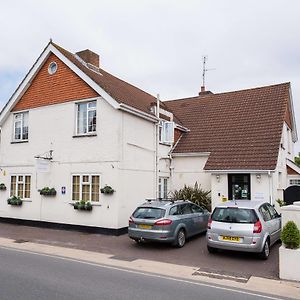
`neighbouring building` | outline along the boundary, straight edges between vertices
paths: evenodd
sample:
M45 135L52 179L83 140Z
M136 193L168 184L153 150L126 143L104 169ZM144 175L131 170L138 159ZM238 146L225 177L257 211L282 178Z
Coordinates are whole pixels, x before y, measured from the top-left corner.
M128 218L136 206L147 198L166 197L170 191L198 182L205 189L211 190L213 205L227 199L264 200L274 203L276 198L283 198L283 191L289 184L289 180L300 180L299 169L293 162L293 145L297 140L297 135L290 87L289 83L219 94L203 91L196 97L162 102L149 94L110 74L101 68L99 56L89 49L73 54L50 41L17 89L3 109L0 116L1 135L0 146L0 182L7 188L0 191L0 219L5 220L22 220L91 227L118 233L127 227ZM82 200L92 202L92 211L82 211L74 209L74 203ZM24 199L20 208L7 204L7 199L14 195ZM51 198L39 194L44 187L55 188L57 194ZM110 194L100 193L105 186L111 186L115 193Z

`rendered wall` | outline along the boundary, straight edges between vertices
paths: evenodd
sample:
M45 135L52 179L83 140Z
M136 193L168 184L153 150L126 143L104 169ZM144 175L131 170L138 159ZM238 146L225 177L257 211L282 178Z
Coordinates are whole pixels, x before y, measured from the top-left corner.
M76 104L73 102L36 108L29 111L29 143L12 143L13 116L11 115L2 127L0 153L0 164L3 170L0 179L7 187L6 191L0 193L0 217L6 217L74 224L112 228L118 228L118 214L121 184L119 178L120 174L119 166L122 155L121 139L122 113L115 110L100 97L97 102L97 136L73 138L75 131L75 116ZM106 184L111 185L117 192L110 196L100 194L100 201L98 206L94 206L92 213L74 210L71 204L71 174L91 174L89 173L100 174L100 183L102 187ZM10 175L15 174L26 174L31 174L31 198L29 202L24 202L22 207L12 207L5 202L9 196L10 188ZM54 149L50 173L37 173L34 156L40 155ZM48 198L39 195L38 190L46 186L54 187L58 192L56 197ZM61 187L66 187L66 195L61 194Z

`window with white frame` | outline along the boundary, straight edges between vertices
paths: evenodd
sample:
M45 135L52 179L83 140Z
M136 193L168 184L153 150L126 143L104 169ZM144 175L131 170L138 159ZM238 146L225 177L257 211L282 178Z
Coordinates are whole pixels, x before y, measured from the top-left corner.
M83 175L73 175L72 178L72 200L75 201L90 201L97 202L99 201L100 183L100 176L98 175L92 175L87 174Z
M163 120L160 120L159 123L159 142L162 143L167 143L169 144L174 142L174 122L167 121Z
M18 113L14 114L14 118L13 139L15 141L24 141L28 140L28 112L21 112L23 113Z
M159 191L159 198L166 199L168 196L168 178L166 177L159 177L159 183L158 187Z
M90 102L78 103L77 106L77 126L76 133L79 134L86 134L96 132L96 101L92 101Z
M10 196L14 196L19 197L22 199L29 199L30 197L31 177L30 175L14 175L12 176L11 177L10 192Z
M290 179L290 185L300 185L300 179Z

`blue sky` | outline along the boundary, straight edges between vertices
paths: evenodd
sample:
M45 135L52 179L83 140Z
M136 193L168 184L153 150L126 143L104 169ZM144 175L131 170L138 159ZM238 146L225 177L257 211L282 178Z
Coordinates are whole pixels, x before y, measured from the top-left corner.
M57 43L73 52L88 48L100 54L100 62L103 68L117 76L155 95L159 93L162 99L180 98L197 95L201 85L202 55L208 55L208 68L216 69L207 73L207 88L213 92L220 92L254 87L290 81L292 85L293 96L298 128L300 129L300 26L299 18L300 4L298 0L281 1L277 0L194 0L187 1L149 0L74 1L46 1L28 0L23 1L12 0L1 3L0 18L0 96L0 109L4 105L48 42L50 37ZM295 151L300 151L299 141Z

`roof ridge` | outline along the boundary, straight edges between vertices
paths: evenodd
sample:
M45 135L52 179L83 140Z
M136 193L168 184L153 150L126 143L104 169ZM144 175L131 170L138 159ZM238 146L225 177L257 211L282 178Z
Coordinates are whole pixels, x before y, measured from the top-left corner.
M278 86L288 85L292 84L289 82L284 82L282 83L274 84L263 86L255 87L251 88L247 88L233 91L222 92L218 93L214 93L203 96L197 96L182 98L173 99L164 101L165 102L181 101L188 100L197 99L201 99L209 97L213 97L217 95L221 95L226 94L244 92L254 90L264 89L266 88L270 88Z

